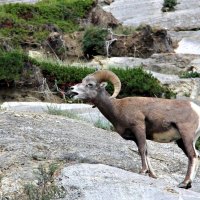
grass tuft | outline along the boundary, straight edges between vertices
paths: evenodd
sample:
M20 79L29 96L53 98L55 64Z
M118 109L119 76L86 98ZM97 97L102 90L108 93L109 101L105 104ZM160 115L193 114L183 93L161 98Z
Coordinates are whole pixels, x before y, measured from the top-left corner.
M79 119L79 117L75 112L67 110L62 110L60 107L51 105L52 106L47 106L47 113L52 115L56 115L63 116L73 119Z

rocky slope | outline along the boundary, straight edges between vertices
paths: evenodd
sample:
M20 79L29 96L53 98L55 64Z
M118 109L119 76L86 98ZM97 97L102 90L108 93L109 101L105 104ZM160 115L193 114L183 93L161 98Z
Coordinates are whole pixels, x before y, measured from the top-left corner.
M117 133L98 129L88 124L59 116L53 116L45 114L39 114L28 112L0 111L0 113L0 172L1 180L0 184L1 190L0 194L2 197L17 196L24 192L24 185L28 183L40 184L34 173L40 164L47 165L51 163L58 163L60 167L54 177L58 185L62 185L67 192L65 199L86 199L107 199L108 195L114 195L114 199L118 199L123 196L127 199L133 199L131 195L135 194L140 199L149 196L149 199L157 199L157 195L164 195L165 199L178 199L179 197L185 199L196 199L200 198L200 194L191 192L193 191L200 192L200 176L199 172L193 184L193 188L186 192L185 190L179 190L175 187L184 177L187 166L187 159L179 148L174 144L161 144L149 142L150 155L153 166L159 176L157 180L139 175L137 174L140 168L141 163L136 146L133 142L123 140Z
M57 163L59 168L53 176L55 184L62 187L66 191L65 200L102 200L106 200L112 198L116 200L149 199L147 200L162 199L182 199L193 200L200 199L200 173L198 173L191 190L185 190L179 189L175 186L183 180L187 167L187 159L181 150L174 144L160 144L152 142L148 142L152 164L156 172L160 176L157 180L144 176L138 174L141 164L136 145L132 142L123 140L117 133L98 129L91 125L78 121L59 116L53 116L42 113L37 114L30 112L10 111L0 110L0 199L19 199L24 200L29 198L24 193L25 184L32 183L37 189L41 187L40 177L38 178L34 172L38 171L39 165L48 166L52 163ZM187 54L193 50L194 55L187 55L173 53L163 54L153 54L150 58L144 59L131 57L127 58L109 58L101 60L105 63L104 67L114 66L133 67L139 63L145 67L145 69L154 71L155 76L160 77L160 81L181 88L180 94L186 94L198 99L199 93L199 80L188 80L180 84L181 80L174 74L178 74L182 71L185 71L194 65L199 67L198 49L199 47L197 42L199 38L198 32L177 32L176 30L182 30L199 29L200 24L198 16L199 14L199 2L195 0L190 1L182 0L177 6L175 12L167 13L161 13L162 0L154 1L117 0L110 1L110 5L106 5L100 1L99 2L106 11L110 11L116 18L124 24L131 25L138 25L141 23L147 23L169 29L173 41L177 42L182 41L183 46L176 52L180 53L190 44L192 44ZM1 4L9 1L0 0ZM196 39L191 42L191 37ZM94 65L94 61L88 65ZM196 48L193 48L195 43Z
M175 8L175 12L162 12L162 8L163 0L144 0L140 1L134 0L116 0L109 5L102 6L106 11L110 12L120 21L125 25L138 26L142 24L147 24L160 27L165 28L169 30L187 30L196 29L200 28L200 19L197 17L200 13L200 8L199 10L200 3L199 1L193 0L189 1L185 0L179 0L177 5Z
M159 27L167 30L175 48L174 53L159 53L151 55L148 59L128 58L113 58L105 60L105 66L121 65L125 67L132 67L139 64L145 67L145 69L153 71L153 74L164 83L166 79L171 88L175 89L179 96L187 96L199 99L199 87L200 89L199 80L188 79L188 80L177 79L174 75L180 74L186 71L191 72L195 71L199 72L200 60L199 61L200 47L200 33L199 35L200 21L197 16L200 14L200 2L195 0L189 1L183 0L179 0L177 6L175 7L175 11L169 12L162 12L162 8L163 0L157 0L159 1L151 0L152 1L143 0L139 2L134 0L120 0L110 1L110 3L104 3L107 1L101 0L99 3L105 11L109 12L122 24L136 27L141 25L148 24L154 27ZM195 88L195 91L190 89L188 88ZM169 75L171 75L171 80L169 80Z
M200 28L200 19L196 16L199 16L200 12L200 2L195 0L190 1L184 0L179 0L175 8L175 11L171 12L162 12L163 0L153 0L149 1L147 0L143 0L139 2L135 0L115 0L109 5L102 4L105 1L100 1L104 10L111 13L116 19L124 25L127 25L137 27L141 25L147 24L153 27L158 27L166 29L172 37L174 42L178 42L183 40L179 45L177 53L199 54L200 45L199 44L200 40L200 36L198 31Z

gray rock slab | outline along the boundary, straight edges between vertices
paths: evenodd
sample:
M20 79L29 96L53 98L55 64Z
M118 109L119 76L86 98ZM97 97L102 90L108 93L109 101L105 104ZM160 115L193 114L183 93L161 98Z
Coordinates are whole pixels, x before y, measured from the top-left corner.
M197 38L183 38L178 44L178 48L176 49L175 50L176 53L187 54L195 54L200 55L200 36Z
M66 167L62 170L59 179L61 184L66 190L68 195L63 199L66 200L76 199L79 200L106 200L110 199L117 200L177 200L183 199L188 200L200 200L200 194L192 191L187 191L183 189L179 189L174 185L164 180L157 180L144 176L130 172L117 168L104 165L100 164L78 164L72 166Z
M196 0L187 1L189 0L179 0L174 12L166 12L164 13L161 11L163 3L163 0L143 0L139 1L133 0L116 0L109 5L103 6L104 10L110 12L121 22L125 25L139 26L141 24L148 24L154 26L165 28L171 30L182 28L182 30L187 29L200 28L200 18L196 16L200 16L200 8L199 10L200 2Z
M61 116L54 116L42 113L37 113L13 111L0 111L0 173L1 177L0 196L2 192L7 194L15 192L20 192L25 184L34 180L34 172L40 164L47 164L52 162L60 163L64 163L68 166L72 166L79 163L102 164L112 166L132 172L139 172L141 165L141 161L135 143L130 141L126 141L119 136L116 132L111 132L96 128L90 124L71 119ZM152 165L160 180L164 180L170 185L176 185L182 181L185 175L187 167L187 159L181 150L174 143L162 144L148 141L149 154ZM193 184L192 190L200 193L200 173L198 172Z
M64 104L66 103L60 104L56 103L38 102L4 102L0 107L1 109L5 110L25 112L38 113L46 113L50 110L54 110L63 111L63 115L66 110L66 116L68 112L68 116L70 117L70 112L72 117L76 118L82 121L88 122L95 125L95 124L100 123L104 126L108 127L111 125L110 124L106 118L101 114L97 108L92 108L92 105L86 104Z
M4 102L0 107L2 109L17 111L35 112L47 112L49 108L50 110L51 108L65 111L63 110L68 110L81 113L82 112L87 111L87 110L92 108L92 105L84 104L59 104L55 103L39 102Z
M103 9L113 14L115 18L119 20L122 24L137 27L141 25L147 24L153 27L157 27L167 29L169 32L173 42L178 43L178 47L175 51L176 53L189 54L195 54L200 55L200 38L199 31L191 31L194 30L199 30L200 26L200 17L196 17L200 15L200 1L194 0L189 1L185 0L179 0L175 8L175 11L171 12L163 12L161 11L164 0L144 0L140 1L130 0L116 0L109 5L102 5Z
M195 60L199 59L199 55L191 54L185 54L165 53L161 53L159 54L154 54L149 58L143 59L145 58L125 57L114 57L108 58L100 57L98 58L103 65L103 68L107 69L110 68L121 68L125 69L129 68L133 68L141 66L145 69L151 71L160 72L158 73L173 75L178 75L183 72L190 68L193 64L192 62ZM92 62L85 64L87 66L98 68L100 68L93 60Z
M200 36L200 31L168 31L169 36L171 37L173 41L175 41L179 42L181 39L186 38L194 38L198 40L199 40Z

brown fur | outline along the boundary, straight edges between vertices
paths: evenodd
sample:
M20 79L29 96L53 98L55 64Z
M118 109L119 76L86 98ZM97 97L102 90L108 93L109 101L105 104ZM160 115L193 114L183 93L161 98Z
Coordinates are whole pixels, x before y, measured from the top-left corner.
M183 182L179 184L179 187L186 188L190 188L198 168L198 155L196 150L194 144L198 137L199 125L200 108L196 105L191 106L191 102L183 100L172 100L155 98L141 97L130 97L119 99L110 98L104 88L105 88L106 84L95 81L94 77L90 76L82 80L82 84L78 84L71 88L71 92L75 94L75 98L80 99L88 100L94 104L100 111L113 125L118 133L125 139L135 141L138 147L138 149L142 162L141 174L149 173L149 176L156 177L149 160L146 139L159 142L168 142L177 141L178 146L181 148L188 158L188 168L187 173ZM196 112L193 107L198 108Z

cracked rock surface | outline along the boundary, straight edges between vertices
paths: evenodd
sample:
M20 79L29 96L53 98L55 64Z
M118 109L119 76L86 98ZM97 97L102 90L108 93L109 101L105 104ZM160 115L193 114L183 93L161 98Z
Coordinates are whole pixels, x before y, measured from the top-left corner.
M138 173L141 163L135 143L130 141L126 141L120 137L117 133L111 132L96 128L89 124L61 116L55 116L42 113L38 113L11 111L6 111L0 110L0 174L1 178L0 187L0 195L10 195L23 192L23 186L27 183L35 180L34 171L40 165L54 162L61 163L61 172L57 177L61 176L63 172L62 170L73 169L77 167L78 173L81 168L86 168L81 163L97 165L97 168L91 168L90 172L95 174L95 170L99 170L99 163L103 171L112 170L113 166L116 174L121 173L123 168L123 174L127 173L127 176L136 177L136 181L138 176L156 184L160 181L176 189L176 185L183 180L187 167L187 159L180 149L174 144L161 144L152 142L148 142L149 149L152 165L159 177L157 180L151 178L145 179L143 176L132 173L133 172ZM196 192L195 195L200 198L200 174L199 171L191 189ZM122 191L132 194L131 180L127 184L124 180L125 187ZM107 180L105 176L100 176L99 179ZM109 190L109 184L113 184L112 178L107 186ZM69 185L65 181L64 186L67 189ZM116 188L116 193L118 193L119 188ZM92 173L88 179L92 179ZM79 185L73 186L79 188ZM121 181L122 176L119 180L120 183ZM142 192L138 189L138 193Z

